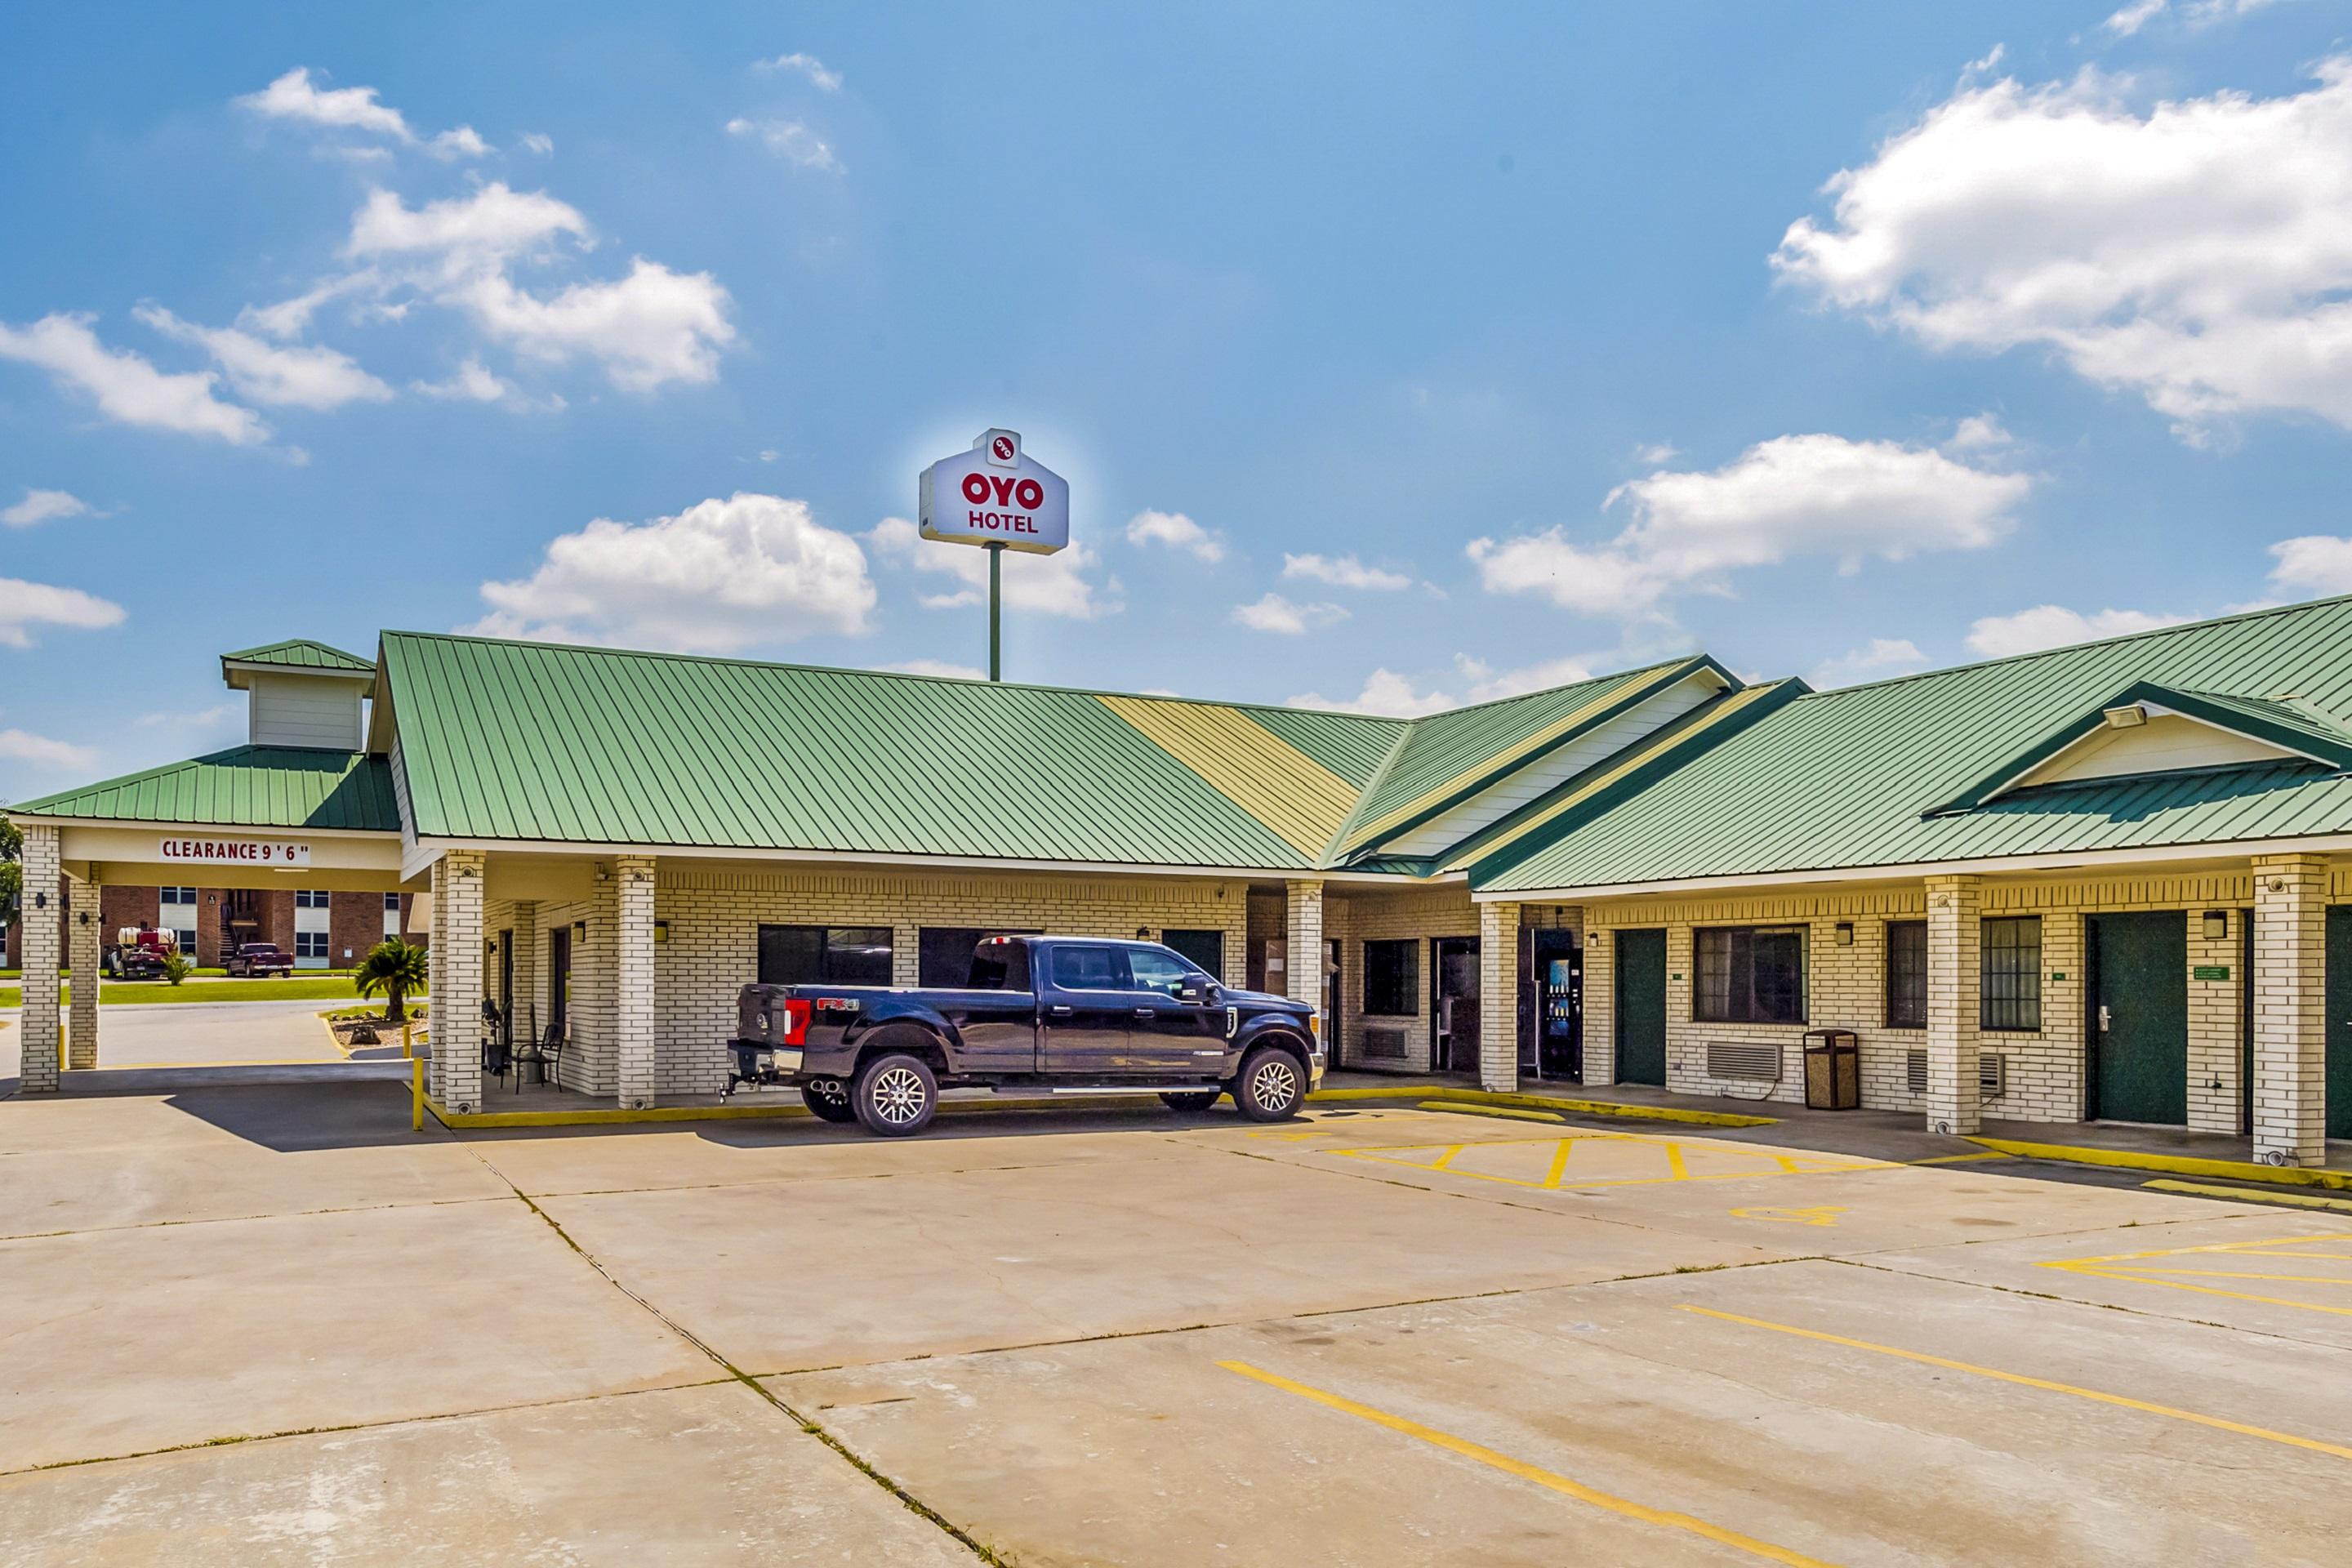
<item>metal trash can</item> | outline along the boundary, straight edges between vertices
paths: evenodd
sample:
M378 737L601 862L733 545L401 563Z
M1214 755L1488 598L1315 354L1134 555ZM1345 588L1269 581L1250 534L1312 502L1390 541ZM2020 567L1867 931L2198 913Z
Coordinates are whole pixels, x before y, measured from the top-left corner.
M1808 1030L1803 1037L1805 1102L1808 1108L1842 1110L1860 1108L1858 1036L1852 1030L1834 1028Z

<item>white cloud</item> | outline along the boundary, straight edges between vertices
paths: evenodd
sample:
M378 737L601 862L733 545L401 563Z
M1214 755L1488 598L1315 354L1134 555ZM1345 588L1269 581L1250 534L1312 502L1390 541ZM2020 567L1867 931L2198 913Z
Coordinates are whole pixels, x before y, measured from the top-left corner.
M542 192L520 193L494 181L466 196L446 198L411 210L390 190L373 190L354 217L344 252L352 258L421 257L438 260L448 273L460 273L546 247L564 235L585 246L593 242L592 229L579 210Z
M136 721L141 727L182 730L210 730L221 728L245 716L246 709L241 702L224 702L191 711L167 710L148 712L140 716Z
M89 327L88 316L55 312L20 330L0 322L0 358L15 359L47 369L59 381L92 396L101 412L119 423L216 437L239 446L259 445L268 439L270 429L250 410L221 400L214 395L217 376L212 372L163 373L136 353L105 348Z
M2269 547L2275 563L2269 580L2282 588L2327 595L2352 593L2352 538L2316 536L2294 537Z
M418 135L400 111L380 102L377 89L367 87L324 89L313 81L310 68L298 67L284 73L262 90L237 98L236 103L265 117L386 136L404 144L420 147L441 157L478 157L493 150L468 126L460 126L426 139Z
M34 627L47 626L82 630L101 629L121 624L125 613L120 605L79 590L8 578L0 578L0 646L24 649L34 646Z
M282 340L297 339L305 333L318 310L327 302L348 294L371 290L382 287L382 279L371 269L363 269L326 280L300 294L268 306L247 306L238 312L237 326Z
M2008 616L1982 617L1973 622L1965 642L1973 652L1989 658L2147 631L2186 622L2191 617L2111 608L2086 615L2054 605L2043 605Z
M1003 596L1006 607L1084 621L1101 618L1123 609L1122 586L1116 575L1097 583L1089 574L1101 565L1100 557L1082 542L1075 542L1060 552L1044 555L1007 550L1003 560ZM948 592L918 595L925 608L942 609L985 604L989 566L983 549L923 541L915 523L904 518L884 518L868 535L881 559L896 567L953 578L959 585Z
M740 491L727 500L709 499L677 514L632 525L604 518L550 542L540 567L527 579L483 583L479 591L493 611L472 629L486 635L530 637L723 654L819 632L862 632L877 597L864 552L854 537L816 523L804 501Z
M1186 514L1147 510L1133 516L1124 531L1128 542L1138 546L1152 542L1185 551L1208 563L1223 561L1225 550L1221 537L1202 527Z
M1271 591L1258 600L1234 607L1231 618L1237 624L1260 632L1294 636L1331 626L1348 617L1349 612L1338 605L1327 603L1298 604L1286 599Z
M2071 82L2029 89L2011 79L1966 87L1881 146L1869 163L1829 181L1832 216L1792 223L1772 259L1779 273L1828 302L1907 334L1931 349L1990 352L2042 347L2084 378L2141 396L2193 442L2233 415L2304 412L2352 429L2352 56L2321 61L2310 89L2271 99L2231 91L2134 107L2127 82L2087 71Z
M1633 453L1634 459L1641 464L1654 467L1662 466L1679 455L1678 448L1670 443L1659 442L1635 446Z
M734 137L756 139L768 152L799 167L837 174L844 168L830 145L803 121L784 119L753 120L739 117L727 122L726 129Z
M1465 655L1456 655L1456 664L1471 683L1466 700L1481 703L1591 679L1594 672L1586 658L1564 657L1498 672L1485 661Z
M186 321L158 307L142 305L133 311L139 320L168 338L205 350L222 368L234 389L251 401L272 405L295 405L316 410L330 410L353 401L385 401L395 395L392 388L338 351L318 345L279 346L232 328L206 328Z
M1958 422L1951 437L1945 443L1944 449L1948 451L1979 451L2001 449L2012 445L2014 438L1995 416L1985 413L1965 417Z
M985 671L974 667L930 658L918 658L883 665L877 668L886 672L967 680L986 680Z
M551 156L554 151L554 144L551 136L541 132L525 132L520 138L521 143L527 150L542 156Z
M2168 0L2131 0L2131 2L2109 16L2101 25L2104 30L2117 37L2132 37L2150 21L2167 10Z
M36 768L66 771L89 771L96 768L99 753L95 749L32 733L17 728L0 729L0 761L20 762Z
M411 384L414 390L426 396L438 399L496 402L512 396L515 389L482 364L478 358L469 356L445 380L436 383L415 381Z
M28 527L45 521L89 514L92 509L87 503L67 490L28 488L22 500L0 511L0 523L12 527Z
M821 91L830 93L837 91L843 84L843 77L837 72L827 68L813 55L796 52L754 62L754 68L766 71L795 72L803 76Z
M446 303L467 311L486 335L549 363L584 356L600 362L615 386L648 392L672 382L706 383L717 377L719 352L735 338L727 291L707 272L682 274L640 257L620 279L577 283L544 299L519 286L508 273L509 263L568 237L585 246L594 237L579 211L542 193L518 193L494 182L471 195L410 209L390 192L375 191L355 216L346 252L354 258L404 259L417 269L411 279Z
M1928 660L1910 639L1874 637L1862 647L1822 662L1806 679L1817 689L1825 689L1911 673L1925 667Z
M1778 437L1757 445L1723 468L1706 471L1663 472L1617 487L1604 504L1627 503L1633 521L1612 541L1591 548L1570 542L1559 527L1504 541L1479 538L1465 548L1490 593L1536 593L1580 613L1637 616L1654 612L1663 598L1677 591L1725 591L1727 574L1805 555L1832 557L1851 572L1868 557L1898 560L1927 551L1984 547L2006 534L2032 480L1969 467L1932 449L1815 434Z
M1360 692L1353 699L1332 699L1310 692L1290 697L1286 704L1292 707L1354 711L1393 717L1416 717L1454 706L1454 700L1441 691L1415 692L1408 678L1380 667L1368 677Z
M1330 557L1317 553L1284 554L1283 577L1318 581L1333 586L1371 591L1397 591L1410 586L1412 579L1402 574L1365 565L1354 553Z

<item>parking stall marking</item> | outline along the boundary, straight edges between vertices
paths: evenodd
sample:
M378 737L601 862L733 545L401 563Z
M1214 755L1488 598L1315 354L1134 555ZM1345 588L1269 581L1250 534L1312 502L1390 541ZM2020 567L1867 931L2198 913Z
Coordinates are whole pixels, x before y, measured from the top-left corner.
M2329 1244L2352 1244L2352 1232L2312 1237L2280 1237L2259 1241L2234 1241L2084 1258L2045 1261L2037 1266L2097 1279L2135 1283L2338 1316L2352 1316L2352 1305L2226 1289L2190 1281L2212 1279L2311 1286L2322 1289L2352 1288L2352 1250L2307 1251L2300 1249ZM2203 1261L2235 1258L2248 1260L2322 1262L2340 1266L2336 1271L2324 1273L2284 1273L2200 1268L2177 1259Z
M1536 1190L1560 1190L1698 1182L1737 1181L1775 1176L1846 1173L1895 1168L1891 1163L1855 1156L1801 1154L1709 1142L1612 1132L1584 1132L1558 1137L1382 1145L1318 1151L1331 1155ZM1570 1176L1571 1160L1583 1170Z
M1221 1368L1454 1453L1566 1496L1637 1521L1685 1531L1764 1560L1798 1568L1833 1568L1827 1563L1680 1512L1657 1509L1591 1487L1450 1433L1274 1373L1240 1361L1221 1361Z
M2121 1395L1895 1347L1682 1302L1677 1310L1697 1315L2041 1390L2057 1393L2314 1451L2352 1461L2352 1447Z

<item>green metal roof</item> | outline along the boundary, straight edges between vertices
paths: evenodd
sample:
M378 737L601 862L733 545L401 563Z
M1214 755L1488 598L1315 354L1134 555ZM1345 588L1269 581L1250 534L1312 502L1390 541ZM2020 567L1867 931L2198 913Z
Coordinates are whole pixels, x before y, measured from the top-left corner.
M1714 672L1729 687L1738 683L1712 661L1702 657L1684 658L1417 719L1340 831L1336 847L1342 854L1365 852L1433 817L1654 693L1703 669Z
M2229 705L2241 721L2281 704L2324 731L2352 723L2352 599L2330 599L1806 696L1690 761L1538 852L1474 879L1483 891L1533 891L2089 850L2257 840L2352 832L2352 778L2320 764L2264 765L2108 779L2022 790L1957 815L1926 815L2117 693L2141 681Z
M388 764L381 757L303 748L242 746L8 806L11 816L42 816L145 823L176 823L244 827L346 829L397 833L401 827Z
M420 836L1272 869L1309 869L1314 858L1089 691L412 633L384 634L383 666L415 826ZM1264 732L1335 774L1363 774L1366 756L1393 738L1395 721L1242 710ZM1235 721L1232 705L1204 704L1224 722Z
M220 655L224 662L268 665L293 668L351 671L356 673L373 672L373 661L313 640L291 639Z

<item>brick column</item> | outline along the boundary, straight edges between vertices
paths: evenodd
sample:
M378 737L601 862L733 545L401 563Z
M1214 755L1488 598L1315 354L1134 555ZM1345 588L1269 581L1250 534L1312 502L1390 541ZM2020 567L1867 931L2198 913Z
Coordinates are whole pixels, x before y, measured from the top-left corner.
M68 1029L67 1065L69 1070L90 1070L98 1066L101 967L104 933L101 890L98 883L68 877L67 889L68 963L71 975L71 1003Z
M21 967L23 1005L19 1018L21 1067L20 1089L25 1094L55 1093L60 1088L59 1056L63 1023L58 997L62 945L59 923L60 832L56 826L35 823L23 826Z
M480 1003L483 996L483 945L484 940L483 853L476 850L450 850L433 867L433 927L429 942L432 1075L436 1093L444 1108L468 1114L481 1108Z
M1324 884L1319 880L1291 880L1286 883L1286 994L1294 1000L1321 1008L1324 973ZM1328 1031L1328 1019L1321 1026Z
M1957 1135L1974 1134L1980 1126L1979 1071L1981 975L1980 889L1976 877L1957 876L1927 878L1927 1092L1924 1102L1928 1130Z
M1510 1093L1518 1088L1518 1008L1517 960L1521 906L1514 902L1487 902L1477 905L1480 919L1479 1079L1482 1089Z
M655 1104L656 1075L655 1032L655 958L654 919L657 868L654 858L625 856L615 858L617 952L614 975L614 1030L619 1102L623 1109L649 1109Z
M526 1045L536 1045L538 1037L530 1032L535 1016L542 1033L546 1016L544 1007L536 1004L539 936L537 932L538 907L536 902L518 901L511 906L511 934L513 966L514 1040L519 1050Z
M2326 920L2327 869L2325 858L2314 855L2258 856L2253 862L2256 917L2253 1118L2253 1153L2258 1162L2315 1167L2325 1163Z
M1595 927L1588 921L1582 939L1582 994L1581 999L1582 1083L1588 1086L1604 1086L1616 1082L1616 1060L1614 1030L1615 933L1606 927Z

